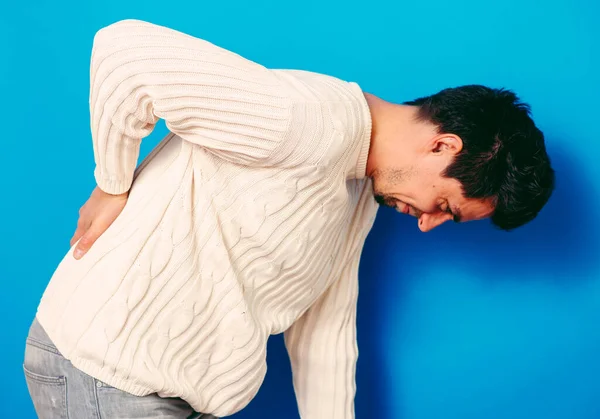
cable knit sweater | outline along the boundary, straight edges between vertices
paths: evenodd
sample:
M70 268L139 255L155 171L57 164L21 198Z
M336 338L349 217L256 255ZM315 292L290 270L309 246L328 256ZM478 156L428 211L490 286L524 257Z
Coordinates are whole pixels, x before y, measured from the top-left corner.
M101 29L94 38L91 61L90 106L96 181L102 190L115 194L130 191L129 199L122 213L81 260L74 260L71 249L60 262L43 295L37 311L38 319L61 353L79 369L116 388L141 396L156 392L162 396L177 396L187 400L196 411L227 417L245 407L257 393L266 372L266 342L270 335L284 332L293 372L294 387L302 419L346 419L354 417L358 268L361 251L377 211L370 181L365 174L371 131L370 111L359 85L308 71L268 69L199 38L147 22L126 19ZM164 119L170 132L137 168L140 140L151 132L159 118Z

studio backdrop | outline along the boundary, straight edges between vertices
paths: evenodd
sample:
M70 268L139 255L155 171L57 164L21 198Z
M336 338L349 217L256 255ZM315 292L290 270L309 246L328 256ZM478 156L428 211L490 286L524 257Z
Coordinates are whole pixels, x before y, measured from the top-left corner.
M90 52L94 33L102 27L127 17L149 21L201 37L268 67L316 71L358 83L364 90L396 103L433 93L445 87L476 83L511 89L532 106L533 118L544 133L557 177L557 190L536 221L511 233L498 231L487 220L459 225L448 223L428 234L420 233L415 220L381 208L361 259L358 325L359 352L356 407L357 419L596 419L600 417L600 215L598 129L600 86L600 3L591 0L417 1L280 1L101 0L95 1L5 1L0 8L0 112L2 116L0 163L0 301L2 378L0 382L0 418L35 418L23 376L22 365L25 335L45 286L69 246L80 208L95 186L88 102ZM267 379L256 399L235 418L297 418L289 361L280 335L269 342ZM142 159L167 132L162 123L142 144Z

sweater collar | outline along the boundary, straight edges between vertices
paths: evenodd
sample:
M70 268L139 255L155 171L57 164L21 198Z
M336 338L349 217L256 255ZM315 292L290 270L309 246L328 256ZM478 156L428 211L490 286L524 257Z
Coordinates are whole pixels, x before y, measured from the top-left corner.
M348 170L348 179L364 179L366 176L366 169L370 146L372 130L372 117L368 103L360 86L354 82L349 83L354 89L357 98L359 115L356 122L358 126L357 130L356 147L350 162L351 166Z

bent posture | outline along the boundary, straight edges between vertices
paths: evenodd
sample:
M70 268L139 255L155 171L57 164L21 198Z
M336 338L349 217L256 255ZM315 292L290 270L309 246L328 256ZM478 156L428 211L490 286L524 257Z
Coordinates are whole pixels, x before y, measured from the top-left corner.
M449 220L464 222L488 218L501 229L510 230L531 221L548 201L555 181L542 135L529 116L529 108L510 91L475 85L452 88L404 104L394 104L364 92L356 83L306 71L269 69L206 41L147 22L127 20L102 28L95 37L91 62L90 109L97 188L85 204L70 249L59 264L41 299L26 347L24 367L31 396L40 418L150 418L223 417L242 410L258 392L266 371L266 342L271 334L285 333L300 414L303 419L348 419L354 417L358 269L361 252L380 203L416 217L419 229L426 232ZM150 134L160 117L171 131L136 169L141 140Z

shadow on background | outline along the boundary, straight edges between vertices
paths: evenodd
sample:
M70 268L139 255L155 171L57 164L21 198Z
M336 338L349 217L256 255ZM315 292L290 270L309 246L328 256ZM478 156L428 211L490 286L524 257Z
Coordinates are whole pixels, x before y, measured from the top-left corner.
M281 418L290 419L299 418L295 397L293 390L292 377L291 369L289 359L283 341L283 333L270 338L267 346L268 358L268 369L266 378L258 394L244 410L230 417L237 419L266 418Z
M591 273L597 262L592 252L582 250L590 247L598 232L598 223L594 216L592 193L594 186L574 157L563 150L552 150L552 164L557 173L557 186L552 198L534 222L508 233L492 227L489 221L470 222L460 225L448 223L426 234L419 232L414 218L403 216L388 208L381 208L374 226L367 240L361 263L358 332L360 353L357 373L358 391L356 406L356 418L378 417L388 419L403 419L402 412L392 411L391 397L400 397L390 392L392 388L403 387L397 383L398 365L386 366L383 361L390 358L388 350L381 343L381 336L391 333L382 324L383 313L382 302L390 301L390 293L395 296L393 305L403 306L404 292L410 283L419 280L410 274L418 264L460 264L481 273L481 280L499 281L526 280L530 274L538 281L540 277L556 285L556 278L569 278L573 280L558 285L567 287L576 284L575 280L594 277ZM402 319L390 319L385 323L400 324ZM396 408L405 404L401 399L392 403Z
M458 263L482 272L482 280L488 280L485 273L490 271L489 280L523 280L530 274L536 278L544 277L553 282L556 277L585 278L595 262L592 252L580 251L590 245L598 230L596 218L587 218L593 213L591 195L594 186L581 170L576 160L563 150L553 150L552 155L557 177L557 187L551 200L535 221L524 227L508 233L495 229L488 221L472 222L459 225L448 223L425 235L419 231L414 218L403 216L388 208L381 208L374 226L367 239L360 267L360 294L358 308L358 340L360 353L357 372L356 418L402 419L402 412L392 411L392 399L391 388L403 387L396 382L398 366L387 367L384 362L388 349L382 346L380 337L391 332L382 325L382 302L389 301L390 292L396 297L393 304L402 306L404 291L409 283L418 279L409 274L419 264L447 264ZM260 392L245 410L233 416L238 419L264 417L293 419L298 417L288 356L283 345L283 335L271 337L268 347L268 373ZM400 319L392 319L387 323L400 323ZM390 277L390 282L381 283ZM395 401L394 406L403 405Z

